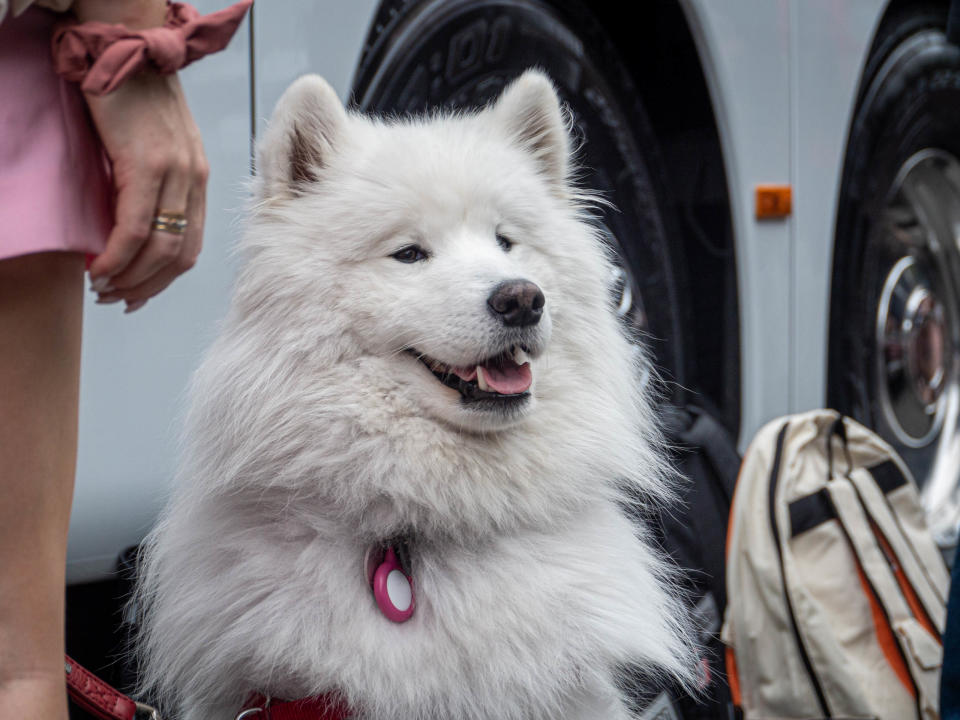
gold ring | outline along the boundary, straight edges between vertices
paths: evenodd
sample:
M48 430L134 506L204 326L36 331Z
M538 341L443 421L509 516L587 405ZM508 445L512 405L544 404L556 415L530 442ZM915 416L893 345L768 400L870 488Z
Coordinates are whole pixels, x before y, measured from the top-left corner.
M185 233L188 223L185 213L180 212L160 209L154 217L152 221L152 225L153 229L158 231L181 235Z

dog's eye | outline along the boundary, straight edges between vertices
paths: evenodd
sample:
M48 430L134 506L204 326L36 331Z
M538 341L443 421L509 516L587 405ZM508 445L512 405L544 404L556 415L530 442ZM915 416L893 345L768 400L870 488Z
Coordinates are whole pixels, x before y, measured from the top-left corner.
M424 249L417 245L411 245L403 248L392 255L393 258L404 263L412 263L427 259L428 253Z
M496 236L497 241L500 246L505 252L509 252L513 246L513 242L509 239L503 235L498 233Z

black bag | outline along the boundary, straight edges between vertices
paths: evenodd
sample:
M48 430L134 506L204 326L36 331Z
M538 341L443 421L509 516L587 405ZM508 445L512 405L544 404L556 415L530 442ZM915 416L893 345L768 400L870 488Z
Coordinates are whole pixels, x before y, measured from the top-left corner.
M662 547L681 569L681 582L688 595L702 649L700 694L695 698L678 688L665 688L652 699L648 697L638 703L643 709L638 718L645 720L725 720L732 717L733 708L724 670L724 655L720 634L726 603L725 574L725 547L728 517L741 459L734 438L708 411L696 406L669 408L665 414L667 439L674 448L674 463L688 482L681 487L681 502L665 510L654 522Z

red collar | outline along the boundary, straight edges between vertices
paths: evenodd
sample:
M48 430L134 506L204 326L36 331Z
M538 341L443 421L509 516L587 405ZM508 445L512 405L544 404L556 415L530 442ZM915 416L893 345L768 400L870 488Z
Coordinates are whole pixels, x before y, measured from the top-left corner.
M258 693L249 699L238 717L248 710L261 710L245 716L243 720L350 720L350 710L342 700L333 693L327 693L316 697L292 701L283 701L271 700Z

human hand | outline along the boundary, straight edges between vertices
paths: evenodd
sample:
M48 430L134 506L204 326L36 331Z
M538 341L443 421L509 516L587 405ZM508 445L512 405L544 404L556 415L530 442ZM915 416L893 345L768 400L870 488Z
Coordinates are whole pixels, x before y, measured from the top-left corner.
M136 310L194 265L201 248L205 208L205 195L209 169L199 132L194 122L176 76L141 73L127 81L112 93L101 96L85 96L91 115L112 164L117 201L115 223L104 250L90 265L91 288L99 294L98 303L127 302L126 313ZM183 234L153 229L153 220L159 209L185 213L188 224Z

